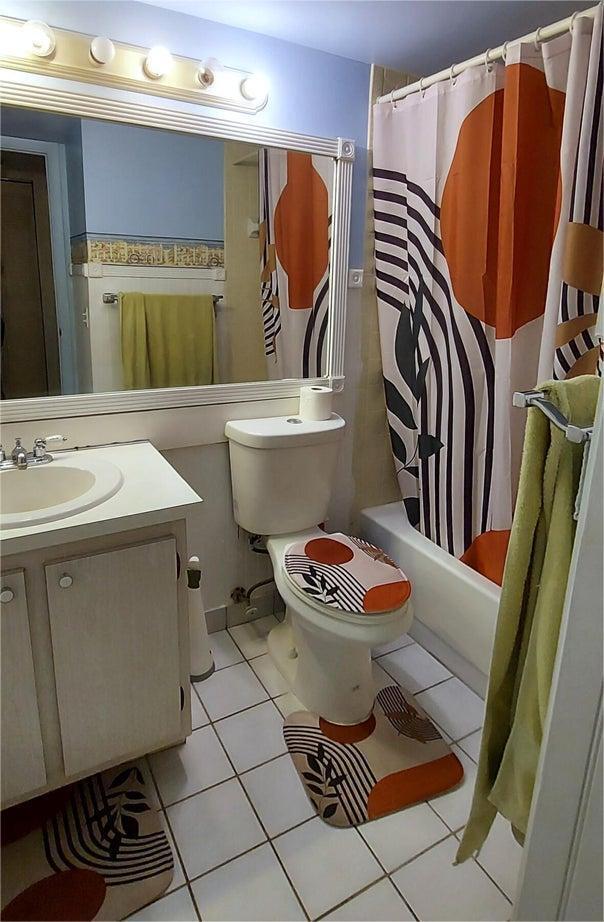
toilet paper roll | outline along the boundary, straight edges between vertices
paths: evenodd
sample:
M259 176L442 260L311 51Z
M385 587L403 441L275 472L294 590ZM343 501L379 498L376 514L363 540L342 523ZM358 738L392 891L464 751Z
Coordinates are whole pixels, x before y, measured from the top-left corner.
M318 421L330 419L332 411L332 403L333 391L331 387L313 385L300 387L300 404L299 415L302 419Z

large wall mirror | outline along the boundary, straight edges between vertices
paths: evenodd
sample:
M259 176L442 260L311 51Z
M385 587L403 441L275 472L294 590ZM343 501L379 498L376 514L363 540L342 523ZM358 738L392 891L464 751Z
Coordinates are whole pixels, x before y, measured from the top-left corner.
M0 113L2 141L2 351L1 374L2 398L9 399L319 377L327 374L330 233L333 208L333 159L320 155L146 127L3 106Z

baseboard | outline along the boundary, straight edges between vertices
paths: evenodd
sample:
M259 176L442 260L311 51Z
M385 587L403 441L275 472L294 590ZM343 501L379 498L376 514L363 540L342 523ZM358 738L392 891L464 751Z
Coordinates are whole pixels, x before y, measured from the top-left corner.
M225 605L216 608L208 610L205 613L208 632L210 634L220 631L225 630L227 625L227 613Z

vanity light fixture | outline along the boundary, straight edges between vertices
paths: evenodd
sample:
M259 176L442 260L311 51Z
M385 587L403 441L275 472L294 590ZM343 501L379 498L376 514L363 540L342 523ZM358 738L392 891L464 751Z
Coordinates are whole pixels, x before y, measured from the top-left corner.
M24 23L22 28L26 50L30 53L42 58L49 57L54 52L56 45L55 35L51 28L45 23L41 21L31 20Z
M146 75L151 79L159 79L168 74L173 65L173 59L171 54L168 49L162 46L154 46L149 51L143 64L143 68Z
M91 60L95 63L102 65L109 64L114 59L116 52L115 46L111 40L105 37L97 36L91 41L89 50Z
M263 76L259 74L252 74L243 79L240 84L240 89L241 93L245 99L258 102L264 100L268 97L269 87L267 79Z

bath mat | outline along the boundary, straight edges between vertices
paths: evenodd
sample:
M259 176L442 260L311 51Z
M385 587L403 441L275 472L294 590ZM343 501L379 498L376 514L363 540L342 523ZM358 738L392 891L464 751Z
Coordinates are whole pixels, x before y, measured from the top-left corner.
M435 727L410 694L397 685L390 685L378 691L372 715L364 722L350 726L333 724L308 711L299 711L289 715L284 724L285 741L306 792L317 813L329 824L340 827L355 826L435 796L459 784L463 777L463 767Z
M4 811L1 816L2 920L50 920L58 922L69 920L120 920L160 896L170 884L173 874L173 855L158 812L151 798L143 772L136 763L106 771Z
M328 606L344 611L367 615L389 612L401 607L411 596L411 584L405 575L383 550L361 539L338 533L291 544L285 551L284 560L286 572L294 585L316 600Z

